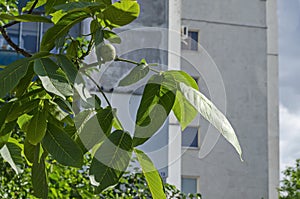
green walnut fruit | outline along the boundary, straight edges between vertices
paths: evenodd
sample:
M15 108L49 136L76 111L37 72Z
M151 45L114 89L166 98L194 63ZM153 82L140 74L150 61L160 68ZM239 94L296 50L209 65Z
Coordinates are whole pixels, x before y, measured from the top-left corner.
M116 57L116 50L114 46L110 44L101 44L97 46L96 51L97 57L101 59L101 61L106 62L114 60Z

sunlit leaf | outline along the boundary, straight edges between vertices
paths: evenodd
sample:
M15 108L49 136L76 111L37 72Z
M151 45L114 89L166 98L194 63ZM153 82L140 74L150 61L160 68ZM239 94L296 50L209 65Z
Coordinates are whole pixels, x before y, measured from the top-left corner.
M22 8L22 12L29 11L32 7L36 0L31 0L27 2L26 6ZM44 5L47 1L48 0L38 0L38 1L34 8L38 8Z
M115 43L120 44L121 42L121 38L115 33L111 31L107 30L103 30L103 34L104 38L111 42L111 43Z
M242 159L242 151L239 142L235 133L234 130L229 122L226 118L217 108L213 103L197 90L193 89L195 88L190 87L183 83L180 83L180 89L184 96L194 107L202 116L206 119L225 137L234 147Z
M21 155L22 149L16 143L8 141L0 150L0 154L4 160L8 162L13 169L17 174L21 173L22 171L20 168L23 163L22 157Z
M3 136L0 136L0 150L4 145L5 147L6 142L7 143L10 136L10 134L7 134Z
M50 59L48 58L41 58L43 59L39 59L35 60L34 65L34 70L36 74L37 74L42 82L43 86L47 91L55 94L65 99L65 96L69 96L73 95L73 91L69 83L64 74L58 72L59 66Z
M149 67L143 64L140 64L135 67L135 68L131 70L129 74L127 75L120 81L118 86L128 86L133 84L137 82L145 77L146 77L149 72Z
M139 4L135 1L118 1L107 7L103 12L104 17L107 22L109 25L114 27L123 26L128 24L138 17L140 10Z
M153 199L161 199L166 198L166 196L164 192L163 183L161 178L157 170L151 160L144 152L137 149L134 149L134 151L140 164L142 168L143 173L145 177L150 190L152 195Z
M64 35L76 24L80 22L86 18L90 17L89 13L81 11L77 11L75 12L71 12L67 14L60 18L58 22L52 27L47 30L43 37L41 44L41 50L44 51L49 51L54 48L56 39L59 38Z
M10 15L6 14L0 14L0 18L3 19L18 21L23 22L39 22L48 23L52 23L52 21L48 18L43 16L30 14L26 14L15 16Z
M174 105L172 109L175 115L181 126L182 131L193 121L196 116L198 112L183 95L180 90L179 85L181 83L183 83L197 90L199 89L197 84L193 78L189 75L183 71L175 71L171 70L173 71L167 71L163 73L164 79L165 77L165 83L164 81L165 86L176 87L176 97Z
M145 87L141 101L138 110L136 120L136 125L134 134L133 145L136 146L144 143L150 138L159 130L166 120L172 108L175 101L175 96L174 92L163 85L162 83L164 80L162 76L158 75L153 75L150 79Z

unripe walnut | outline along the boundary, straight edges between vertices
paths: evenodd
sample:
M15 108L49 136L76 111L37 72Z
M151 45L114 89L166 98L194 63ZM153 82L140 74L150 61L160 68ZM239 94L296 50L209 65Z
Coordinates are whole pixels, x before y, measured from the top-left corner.
M101 59L101 61L106 62L114 60L116 57L116 50L114 46L110 44L101 44L97 46L96 51L97 57Z

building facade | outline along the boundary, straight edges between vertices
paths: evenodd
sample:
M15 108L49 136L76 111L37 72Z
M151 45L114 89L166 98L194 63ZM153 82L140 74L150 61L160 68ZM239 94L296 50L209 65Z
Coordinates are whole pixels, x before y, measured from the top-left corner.
M239 139L243 152L244 163L240 160L233 147L206 121L199 115L183 133L173 114L154 137L147 142L142 147L154 161L162 176L166 181L179 187L185 192L201 192L203 198L246 199L277 199L277 188L279 184L279 150L278 107L278 78L277 13L276 0L213 0L156 0L150 1L140 0L141 8L141 16L133 23L118 31L122 39L121 45L116 46L120 56L129 58L138 61L142 58L146 59L148 63L159 63L160 70L184 70L194 77L198 83L201 91L223 112L232 124ZM119 79L134 66L127 64L113 63L101 74L95 74L115 107L119 108L119 116L126 130L133 132L134 128L135 115L145 81L139 83L136 87L124 88L116 88ZM12 28L9 32L14 41L27 50L33 52L38 49L41 36L47 28L45 24L40 23L29 25L22 22L19 26ZM9 49L4 41L0 39L2 51L0 55L2 64L10 62L6 54ZM89 29L89 20L74 28L75 34L79 32L87 33ZM97 59L93 53L86 61L93 62Z
M277 198L277 188L279 184L279 140L278 117L278 75L277 14L276 1L229 1L183 0L178 2L175 12L170 13L170 17L174 17L173 13L180 13L181 24L188 32L189 39L181 43L181 60L180 65L182 69L188 72L198 80L200 90L206 94L226 115L231 122L238 136L243 152L244 163L240 161L233 148L223 137L218 137L216 130L210 129L209 124L200 117L193 122L186 133L197 135L197 139L192 140L183 132L181 137L182 141L181 157L174 172L179 171L181 176L177 176L177 181L181 180L180 184L183 190L192 191L200 191L204 198L250 198ZM170 125L176 130L176 121L171 119ZM198 42L199 46L192 43L190 39ZM190 146L185 142L190 139ZM208 53L211 58L206 58Z

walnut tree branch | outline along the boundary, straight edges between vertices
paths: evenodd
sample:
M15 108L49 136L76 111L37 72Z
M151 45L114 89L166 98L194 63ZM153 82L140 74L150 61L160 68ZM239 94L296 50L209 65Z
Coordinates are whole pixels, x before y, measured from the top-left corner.
M0 26L0 31L3 37L6 41L16 52L21 54L26 57L31 57L32 55L23 49L18 46L18 45L13 42L7 33L5 29L16 24L21 23L18 21L13 21L9 23L4 25L5 26ZM35 0L35 1L28 12L28 14L31 14L33 11L38 2L38 0Z
M8 35L5 29L1 26L0 27L0 31L3 37L12 48L18 53L20 53L26 57L31 57L32 55L23 49L19 47L19 46L14 43Z
M19 21L13 21L9 23L2 26L4 29L14 25L20 23ZM31 14L33 11L38 2L38 0L35 0L35 1L31 7L28 12L28 14Z

